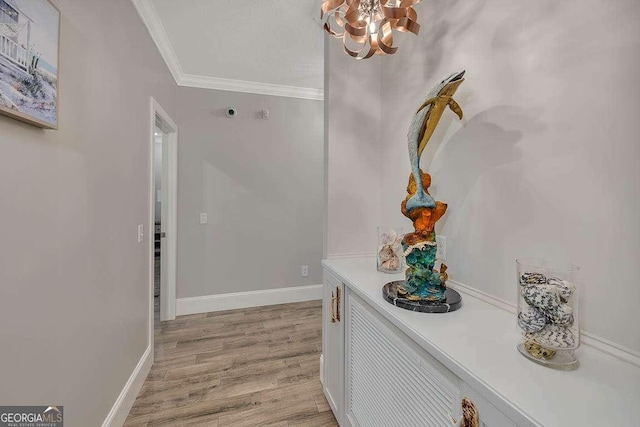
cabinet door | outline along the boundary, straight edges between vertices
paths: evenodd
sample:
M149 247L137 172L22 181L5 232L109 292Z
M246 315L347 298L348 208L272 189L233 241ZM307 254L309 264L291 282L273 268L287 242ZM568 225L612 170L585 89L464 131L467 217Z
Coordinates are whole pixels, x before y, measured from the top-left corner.
M461 380L428 354L397 328L381 316L362 300L349 291L346 303L347 307L345 344L346 348L345 361L347 366L345 395L346 399L344 426L365 427L441 427L451 425L450 415L459 416Z
M518 427L515 423L489 402L477 392L466 384L463 384L462 389L462 396L470 400L476 408L478 415L479 423L479 427Z
M324 392L330 406L338 422L342 424L344 401L344 289L342 282L325 270L323 276L324 289L323 296L323 367L322 371Z

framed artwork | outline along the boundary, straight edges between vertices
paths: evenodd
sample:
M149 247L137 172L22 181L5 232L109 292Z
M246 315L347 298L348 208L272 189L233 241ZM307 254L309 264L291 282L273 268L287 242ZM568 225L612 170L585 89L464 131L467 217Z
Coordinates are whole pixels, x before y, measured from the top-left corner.
M60 11L48 0L0 0L0 113L42 128L58 129L58 88Z

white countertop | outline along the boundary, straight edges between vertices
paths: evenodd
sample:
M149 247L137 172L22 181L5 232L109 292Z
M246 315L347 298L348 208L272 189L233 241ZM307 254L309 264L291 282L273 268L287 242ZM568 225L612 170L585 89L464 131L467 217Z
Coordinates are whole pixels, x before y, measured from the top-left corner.
M519 338L514 314L462 292L463 306L457 311L444 314L417 313L393 306L382 298L382 286L387 282L404 279L404 274L389 275L377 271L375 258L327 259L322 264L342 278L345 285L368 303L397 327L469 385L475 389L519 425L539 425L549 427L593 426L598 427L640 426L640 368L595 349L584 345L577 351L581 366L575 371L558 371L533 363L522 356L516 348ZM504 400L489 398L485 391L501 396ZM628 325L633 330L638 326Z

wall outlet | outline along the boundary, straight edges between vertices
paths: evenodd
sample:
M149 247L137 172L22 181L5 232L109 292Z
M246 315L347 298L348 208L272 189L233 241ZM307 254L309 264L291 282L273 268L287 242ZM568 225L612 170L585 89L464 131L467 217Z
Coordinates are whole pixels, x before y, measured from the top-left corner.
M446 254L446 236L436 236L437 250L436 254L436 258L443 261L447 259Z
M141 224L137 226L137 242L140 243L143 241L144 237L144 229L143 224Z
M308 277L308 266L301 266L301 276L304 277Z
M200 213L200 224L207 224L208 222L208 217L207 213Z

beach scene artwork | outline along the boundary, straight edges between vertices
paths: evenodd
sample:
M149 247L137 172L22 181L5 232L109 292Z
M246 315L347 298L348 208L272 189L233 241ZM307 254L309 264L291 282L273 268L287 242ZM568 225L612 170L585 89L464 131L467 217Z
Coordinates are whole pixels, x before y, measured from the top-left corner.
M0 0L0 113L43 128L57 129L58 121L58 85L59 31L60 13L49 0Z

